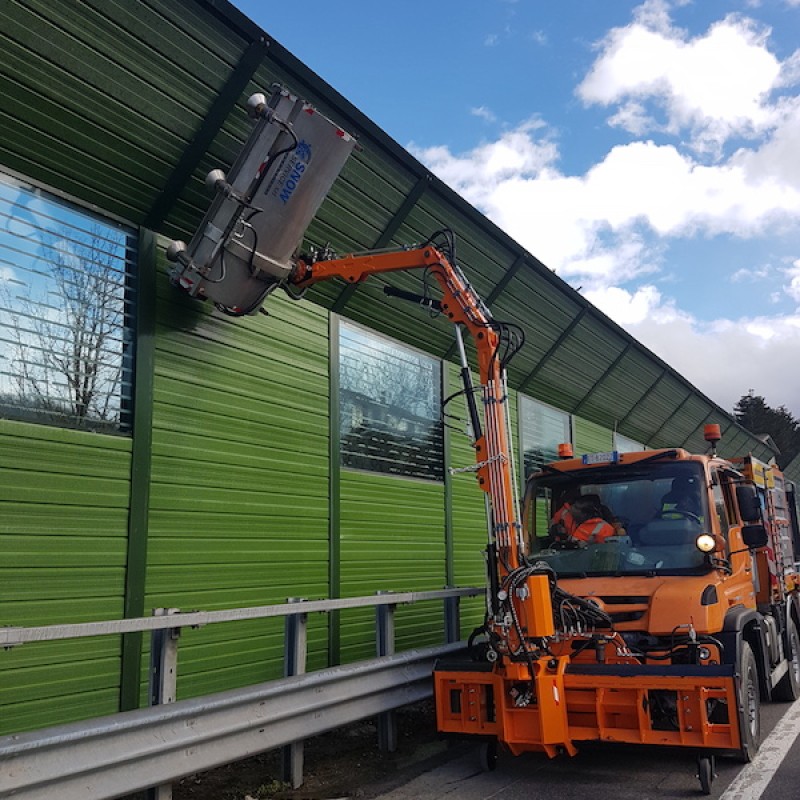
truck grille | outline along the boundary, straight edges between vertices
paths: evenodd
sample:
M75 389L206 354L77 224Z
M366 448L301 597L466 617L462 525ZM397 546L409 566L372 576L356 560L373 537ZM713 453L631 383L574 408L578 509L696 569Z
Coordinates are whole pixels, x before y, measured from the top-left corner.
M598 598L603 604L604 609L611 617L615 623L635 622L643 618L648 611L650 598L649 596L602 596ZM585 598L591 601L592 598Z

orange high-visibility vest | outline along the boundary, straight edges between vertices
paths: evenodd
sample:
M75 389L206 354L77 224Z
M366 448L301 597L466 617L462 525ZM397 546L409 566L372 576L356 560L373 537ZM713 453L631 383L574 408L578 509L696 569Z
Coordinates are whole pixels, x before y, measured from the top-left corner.
M575 521L571 512L571 504L565 502L555 513L551 520L551 525L562 524L567 534L571 535L576 526Z
M586 542L589 544L601 543L610 537L616 535L616 531L613 525L600 518L590 518L579 525L569 534L575 539Z

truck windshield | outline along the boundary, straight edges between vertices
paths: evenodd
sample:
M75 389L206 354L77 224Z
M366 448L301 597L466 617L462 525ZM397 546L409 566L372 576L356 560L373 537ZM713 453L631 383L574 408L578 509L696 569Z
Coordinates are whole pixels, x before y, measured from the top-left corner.
M547 561L560 577L592 575L651 574L683 574L704 572L710 569L709 560L697 548L695 543L699 534L710 530L707 483L701 465L695 462L670 462L653 461L576 470L569 473L543 472L532 477L527 486L524 515L531 559Z

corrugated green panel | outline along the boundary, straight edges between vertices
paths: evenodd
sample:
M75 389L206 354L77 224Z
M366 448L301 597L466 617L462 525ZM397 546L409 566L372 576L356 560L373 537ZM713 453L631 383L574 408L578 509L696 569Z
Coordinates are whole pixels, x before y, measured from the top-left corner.
M697 431L698 426L707 416L710 410L709 405L696 395L692 396L676 404L673 414L666 418L666 422L649 441L650 446L655 448L684 446L687 438ZM684 389L684 399L688 390ZM700 430L702 441L702 426Z
M727 424L723 423L720 428L723 433L723 438L718 447L718 452L725 457L733 457L747 453L751 445L750 438L745 430L732 426L726 431Z
M275 656L284 652L284 620L280 618L263 619L213 624L197 630L183 629L179 649L179 670L178 695L182 699L279 678L283 675L282 659ZM326 648L327 622L325 615L313 615L308 618L308 670L323 669L327 664ZM142 666L146 674L149 654L146 646ZM146 704L146 687L142 686L141 700Z
M742 428L733 427L726 432L725 423L720 423L724 436L718 447L719 454L725 457L734 457L741 456L751 453L761 460L767 462L774 456L773 452L757 438ZM710 422L718 422L717 418L712 418Z
M752 439L742 428L731 428L724 436L718 447L719 453L726 458L735 458L738 456L743 456L752 451L753 447ZM724 425L721 430L725 431Z
M638 401L648 390L661 373L661 368L648 359L644 353L632 347L621 359L617 365L594 390L591 399L581 409L581 415L601 423L606 423L610 427L620 423L619 428L620 432L638 441L646 442L646 437L653 429L654 420L644 421L644 427L641 420L632 422L634 410Z
M0 71L5 102L3 112L4 134L0 159L9 167L136 221L143 219L196 134L221 89L235 71L249 44L233 23L224 24L225 5L212 12L206 5L188 0L149 0L132 5L122 0L92 0L78 4L51 3L46 0L9 0L1 9L4 58ZM359 137L363 150L351 159L311 227L309 238L345 249L371 245L424 173L420 166L309 71L280 55L281 47L275 43L238 101L198 164L170 214L166 232L190 234L209 202L202 181L209 168L230 164L249 129L243 105L248 94L278 79L309 99ZM481 294L486 296L518 254L515 246L435 181L392 241L419 240L441 225L451 225L459 232L461 260ZM530 344L511 369L512 385L524 380L582 307L570 289L530 262L505 291L494 308L496 316L525 324ZM589 317L578 327L555 362L527 390L533 394L571 409L611 354L592 351L594 337L582 338ZM373 293L359 289L347 314L386 333L442 353L448 348L447 334L384 301L378 284ZM579 411L586 418L604 425L627 416L636 401L636 375L622 368ZM630 420L630 435L640 439L666 418L665 405L656 403L643 409L639 419ZM342 289L330 283L315 290L312 297L330 305ZM620 335L591 313L602 334L596 338L598 345ZM562 373L576 358L581 366L570 386Z
M445 584L444 490L443 484L342 469L341 480L341 596L369 595L381 590L410 591L441 589ZM443 609L440 603L414 613L397 615L396 650L439 643L443 637ZM341 650L343 663L374 655L374 612L370 611L351 611L342 617Z
M544 361L522 380L527 392L538 397L546 397L548 401L563 409L569 410L581 406L582 414L591 414L592 401L583 401L598 388L608 369L625 347L625 340L610 326L602 323L598 317L585 313L574 327L568 328L572 320L561 320L565 327L559 332L554 331L558 345L552 352L548 350ZM604 413L594 413L606 424L610 423L607 406Z
M536 397L546 398L547 402L561 409L570 409L575 407L592 387L600 373L582 363L580 369L575 368L576 361L572 358L568 358L564 347L560 346L544 363L533 379L526 383L526 392Z
M800 456L796 456L784 469L784 473L787 479L796 484L800 483Z
M657 383L654 388L648 390L625 421L632 429L641 431L640 440L650 443L650 437L658 428L661 423L674 413L675 409L683 402L686 396L686 385L676 376L667 372Z
M131 443L128 439L0 419L0 549L4 555L0 563L0 625L29 626L120 618L124 588ZM71 643L25 645L0 654L0 733L9 733L114 712L118 709L120 644L118 636Z
M571 302L565 293L557 290L550 282L545 280L532 269L523 267L493 305L493 314L499 319L509 320L523 325L526 336L525 348L516 356L509 369L509 375L513 385L518 387L533 372L579 311L579 306ZM526 393L541 397L551 402L549 381L540 394L531 386L527 387Z
M161 282L156 370L148 604L211 609L275 601L297 593L318 597L328 592L328 368L327 313L315 306L270 300L271 318L222 319ZM242 33L224 21L226 6L182 0L85 0L80 3L10 0L0 6L0 88L2 92L0 164L135 222L145 219L249 46ZM3 505L0 529L13 598L2 597L0 625L91 619L120 615L130 444L127 439L0 425L0 492ZM251 129L243 106L248 95L279 79L359 137L363 148L347 164L308 232L308 240L344 251L369 246L379 238L425 172L414 160L301 65L280 66L274 44L207 150L186 165L193 173L169 211L163 232L188 238L210 202L202 181L209 169L229 166ZM445 583L441 486L347 474L343 532L351 560L342 564L350 594L415 580L431 589ZM274 627L249 624L187 634L181 653L182 696L262 679L278 670L281 637ZM653 392L648 391L664 367L642 349L632 348L580 409L581 417L643 441L671 415L686 393L685 383L671 376ZM519 253L501 233L433 181L391 240L395 245L423 240L437 227L450 226L459 234L459 261L481 295L487 298ZM510 368L512 386L525 382L584 305L574 292L529 259L493 305L494 316L524 325L528 344ZM591 311L526 390L568 410L575 407L620 351L625 339ZM384 283L414 290L419 278L409 275L371 281L356 292L345 309L346 316L432 353L443 354L453 343L450 324L383 295ZM76 694L70 681L80 667L52 668L52 687L65 686L61 701L33 700L27 726L101 713L117 695L115 661L118 641L83 647L94 690ZM460 583L482 582L483 504L471 474L453 480L454 569ZM26 692L56 659L53 649L29 649L39 654L23 668L17 658L0 659L13 691ZM440 630L441 614L400 609L402 647ZM348 656L371 652L372 620L342 615ZM322 617L312 623L311 663L325 662L325 630ZM665 434L679 436L702 411L702 399L696 415L693 402ZM343 287L333 282L316 288L310 297L330 307ZM403 543L428 556L422 572L402 547L391 562L380 559ZM23 704L14 701L2 723L20 730ZM473 453L454 442L449 458L470 463ZM764 459L769 452L757 439L737 437ZM397 493L400 509L385 521ZM34 598L27 585L45 586Z
M420 234L427 236L433 232L427 228L438 220L442 221L452 229L456 236L457 260L472 270L475 277L476 288L487 293L504 266L511 263L517 255L517 251L511 249L489 235L487 230L480 227L476 220L461 209L456 209L446 195L431 192L423 197L415 210L428 216L427 224L418 230ZM413 214L409 219L409 225L413 225L414 219ZM487 282L484 287L482 280Z
M775 456L772 450L757 437L737 424L731 425L729 420L725 419L721 413L716 412L707 420L708 424L718 423L724 436L718 446L718 451L721 456L728 458L742 456L751 453L761 460L767 462ZM794 468L792 464L787 469ZM699 433L702 437L702 428ZM790 476L790 480L796 480Z
M3 708L3 731L10 733L20 733L24 731L116 713L119 703L119 690L117 686L109 687L98 686L87 680L83 691L75 691L60 697L14 703ZM70 670L73 674L80 665L73 665ZM108 672L113 671L113 665L109 663Z
M560 345L548 365L552 368L549 378L569 387L569 405L563 406L568 410L579 405L581 415L590 418L593 412L592 396L609 369L627 344L621 335L594 315L585 314ZM598 409L595 405L593 414L601 417L608 427L608 409Z
M328 597L328 313L319 307L275 297L269 301L269 314L234 320L180 295L162 278L159 285L153 424L153 450L146 606L212 610L283 602L290 596ZM283 651L281 622L213 625L203 635L189 637L180 645L181 674L189 677L178 684L181 698L255 682L280 674ZM310 631L309 664L324 665L327 656L326 625L316 623Z
M599 374L603 374L624 349L627 343L623 335L608 324L603 322L598 315L586 313L573 331L571 337L565 345L575 349L570 351L570 356L574 358L582 357L588 362L588 366L595 368Z
M613 450L613 431L577 416L573 418L574 448L576 455L595 452L607 452Z
M5 99L1 161L9 167L134 221L141 222L244 46L232 32L187 12L181 3L169 2L137 3L135 7L125 2L53 3L42 0L10 0L0 8L0 26L4 56L0 74Z
M516 254L488 237L485 232L479 230L475 223L439 196L429 193L422 197L398 233L398 243L423 241L440 228L449 227L456 235L457 259L476 289L483 297L487 296L507 266L514 261Z
M703 429L707 415L705 415L695 420L696 424L692 428L690 434L682 440L681 445L690 452L701 453L709 452L709 444L704 440Z
M775 457L775 453L772 449L765 445L756 445L753 449L753 454L758 458L763 461L768 462Z

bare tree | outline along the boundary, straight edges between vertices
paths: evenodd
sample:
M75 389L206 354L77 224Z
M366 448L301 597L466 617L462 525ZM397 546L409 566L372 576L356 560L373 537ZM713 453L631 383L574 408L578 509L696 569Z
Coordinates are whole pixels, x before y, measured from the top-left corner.
M348 331L348 341L341 344L340 373L342 454L344 466L429 478L440 478L442 469L442 433L438 365L433 359L353 331Z
M65 226L46 243L49 258L49 277L30 282L39 286L38 292L30 288L27 294L11 302L11 330L14 351L11 358L11 373L23 408L49 416L66 417L81 427L91 427L97 423L117 423L120 415L120 387L123 364L124 283L124 244L108 239L108 228L96 224L88 232Z

